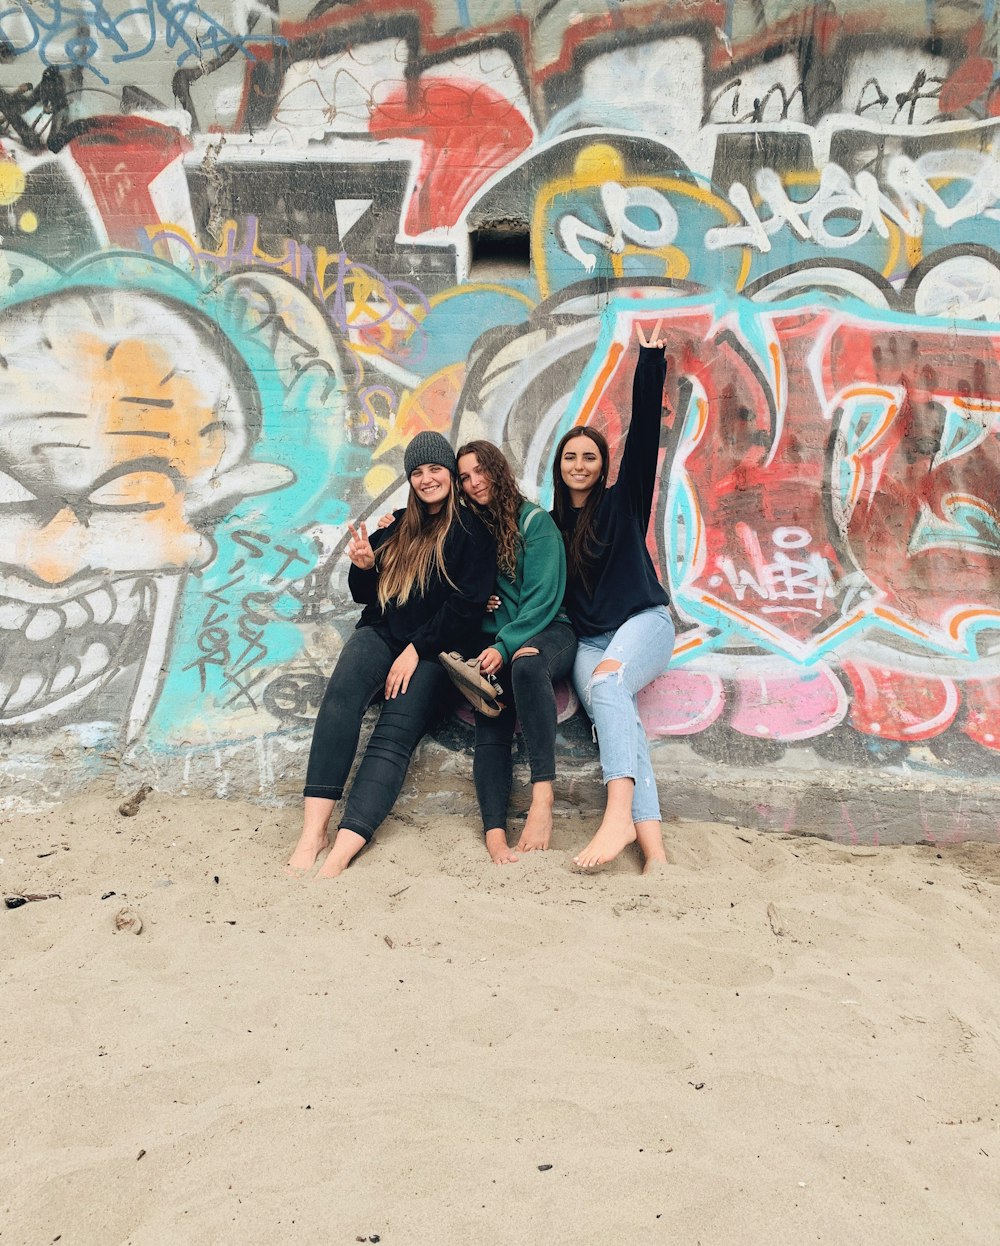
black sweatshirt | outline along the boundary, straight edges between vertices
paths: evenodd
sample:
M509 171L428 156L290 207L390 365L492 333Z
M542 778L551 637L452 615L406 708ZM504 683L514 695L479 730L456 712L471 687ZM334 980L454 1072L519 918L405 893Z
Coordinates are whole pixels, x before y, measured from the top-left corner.
M590 582L594 591L588 593L580 577L568 578L565 605L577 634L582 637L617 630L630 616L647 609L668 604L668 595L659 581L644 541L652 507L657 470L663 390L667 366L662 349L640 347L633 383L632 415L616 483L605 490L595 515L592 547L598 551L590 563ZM572 510L566 538L571 536L580 512Z
M370 626L386 641L397 657L411 642L422 659L434 659L440 651L457 649L465 656L473 656L481 650L480 633L487 600L493 590L496 572L496 547L494 539L480 519L466 509L461 509L447 532L443 554L445 567L454 587L432 567L426 591L422 594L416 592L402 605L391 600L383 610L378 601L378 569L363 570L351 565L348 581L353 600L365 606L357 627ZM370 544L376 552L396 529L395 523L370 535ZM397 523L404 512L398 509L394 514Z

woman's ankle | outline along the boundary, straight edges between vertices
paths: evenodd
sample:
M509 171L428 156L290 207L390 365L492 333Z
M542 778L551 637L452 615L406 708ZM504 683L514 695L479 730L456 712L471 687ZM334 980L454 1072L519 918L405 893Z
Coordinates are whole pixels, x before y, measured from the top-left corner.
M660 821L651 819L635 823L636 837L645 862L665 862L669 860L666 853L662 835L662 825Z
M554 784L550 781L540 781L532 784L531 805L540 807L551 808L554 804Z

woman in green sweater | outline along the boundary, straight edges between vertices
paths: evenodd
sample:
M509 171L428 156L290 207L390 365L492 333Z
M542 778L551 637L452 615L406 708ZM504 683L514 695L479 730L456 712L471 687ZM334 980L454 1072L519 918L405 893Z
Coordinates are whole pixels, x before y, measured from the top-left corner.
M551 834L555 770L556 705L553 682L570 674L578 642L562 606L566 582L565 548L560 532L546 511L523 497L502 452L490 442L479 440L462 445L457 452L459 488L494 533L497 543L497 594L501 604L484 626L486 646L477 657L483 673L498 676L503 686L512 689L513 700L496 719L476 713L474 779L483 822L487 849L496 865L519 860L507 845L507 809L512 783L512 747L515 723L518 718L530 763L532 802L516 849L527 852L548 849Z

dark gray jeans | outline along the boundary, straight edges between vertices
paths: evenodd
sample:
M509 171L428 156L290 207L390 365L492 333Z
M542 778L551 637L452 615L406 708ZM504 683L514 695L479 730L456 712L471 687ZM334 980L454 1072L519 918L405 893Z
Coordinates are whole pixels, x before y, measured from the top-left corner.
M420 660L406 692L384 702L356 774L338 827L354 831L368 842L392 808L400 792L413 751L443 703L449 682L438 660ZM383 688L396 655L373 628L366 626L354 631L340 654L316 718L303 796L340 800L357 750L363 714Z
M507 809L512 783L512 745L516 719L520 720L521 731L528 753L532 783L553 780L555 775L556 706L553 681L569 676L578 644L575 634L568 623L554 622L542 632L524 644L524 648L536 648L539 653L513 659L509 667L504 667L497 678L508 694L505 709L496 719L475 713L476 730L473 775L485 831L507 825Z

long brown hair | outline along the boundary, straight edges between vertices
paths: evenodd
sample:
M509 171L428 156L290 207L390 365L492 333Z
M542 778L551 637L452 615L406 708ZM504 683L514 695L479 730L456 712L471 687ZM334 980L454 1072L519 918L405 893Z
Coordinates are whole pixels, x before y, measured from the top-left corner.
M609 449L607 441L601 432L590 426L575 426L565 433L557 445L553 465L553 505L555 521L563 535L567 557L567 571L569 578L581 580L587 592L591 591L591 574L594 561L600 553L601 544L594 531L595 516L605 490L609 463ZM569 489L562 477L561 463L564 450L569 441L581 436L589 438L595 445L601 457L601 474L588 495L582 508L578 508L575 525L571 532L573 508Z
M378 568L378 600L384 610L391 600L403 605L414 593L421 595L426 592L432 571L436 571L448 583L455 587L446 570L443 552L447 535L453 521L460 521L455 476L451 475L450 493L437 514L432 514L411 486L405 511L392 534L376 552L376 564Z
M467 454L475 454L481 470L490 478L491 498L488 508L479 507L472 499L467 499L482 518L496 540L498 569L509 579L514 580L517 557L522 545L518 524L519 511L525 499L518 486L506 457L494 444L484 440L474 440L461 446L456 453L456 460Z

